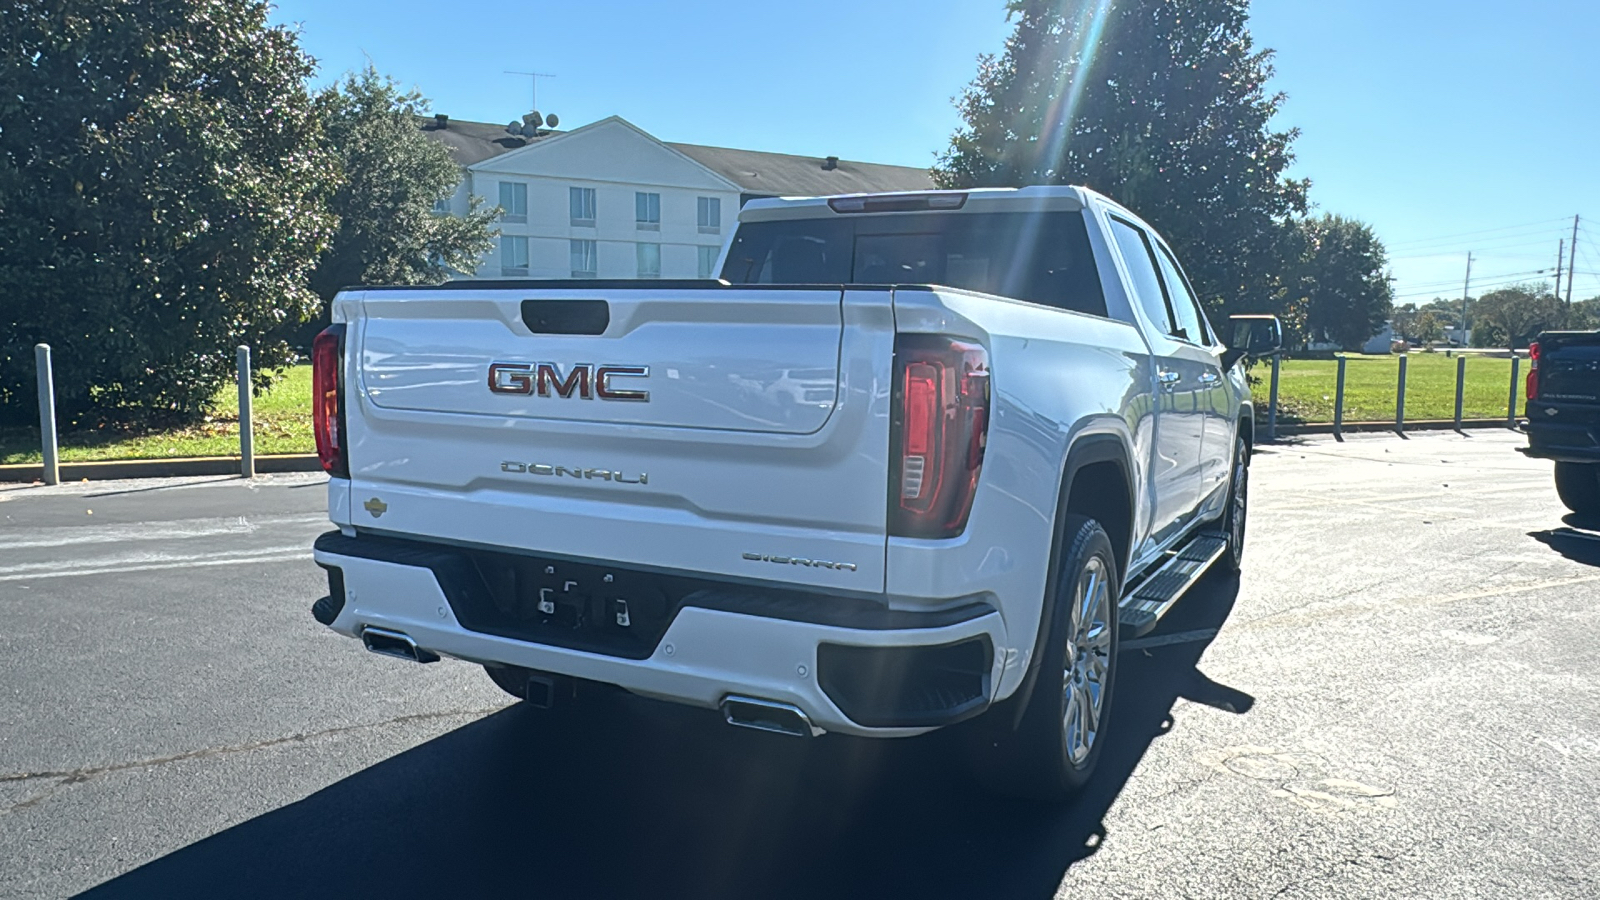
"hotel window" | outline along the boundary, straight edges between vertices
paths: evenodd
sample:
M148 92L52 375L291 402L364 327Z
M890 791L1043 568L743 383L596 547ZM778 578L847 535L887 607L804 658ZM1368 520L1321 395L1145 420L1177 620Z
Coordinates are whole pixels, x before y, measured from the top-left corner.
M636 192L636 222L638 230L645 230L660 231L660 203L661 195L657 193Z
M522 183L504 182L499 182L499 205L503 212L502 220L509 223L527 223L527 185Z
M699 197L697 205L697 219L699 233L708 234L720 233L720 198L708 197Z
M500 240L501 258L501 271L503 276L527 276L529 272L529 257L528 238L520 236L502 236Z
M637 278L659 278L661 273L660 244L652 243L636 243L637 253Z
M569 192L570 222L571 226L588 227L594 227L596 216L596 193L594 188L588 188L570 187Z
M570 243L571 266L571 278L597 278L597 244L596 240L572 239Z
M715 278L715 265L719 255L720 248L713 246L697 246L698 256L698 278Z

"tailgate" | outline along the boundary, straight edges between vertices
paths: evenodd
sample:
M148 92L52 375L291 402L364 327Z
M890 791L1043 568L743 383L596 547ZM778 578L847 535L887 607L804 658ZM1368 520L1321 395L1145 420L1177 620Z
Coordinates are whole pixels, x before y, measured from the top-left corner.
M755 287L668 289L643 282L625 287L526 289L471 286L367 292L347 343L347 423L355 522L368 529L552 554L807 585L873 591L882 590L888 439L887 386L892 362L893 326L888 292Z
M1539 401L1543 403L1576 403L1591 404L1600 403L1600 333L1547 333L1540 336L1541 355L1538 363L1539 379Z
M642 288L596 292L526 292L464 298L397 293L368 296L363 337L362 383L368 400L382 408L565 422L603 423L802 434L818 431L836 406L842 292L778 290L663 292Z

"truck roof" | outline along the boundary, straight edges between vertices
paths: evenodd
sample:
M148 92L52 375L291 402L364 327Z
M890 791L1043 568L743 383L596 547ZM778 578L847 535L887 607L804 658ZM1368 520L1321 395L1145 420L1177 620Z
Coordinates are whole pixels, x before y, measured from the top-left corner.
M830 197L790 197L751 200L739 213L739 222L813 218L837 215L866 215L923 211L945 213L985 213L1031 211L1056 211L1075 212L1084 209L1091 197L1116 205L1088 188L1064 185L1037 185L1018 188L976 188L972 189L837 195Z

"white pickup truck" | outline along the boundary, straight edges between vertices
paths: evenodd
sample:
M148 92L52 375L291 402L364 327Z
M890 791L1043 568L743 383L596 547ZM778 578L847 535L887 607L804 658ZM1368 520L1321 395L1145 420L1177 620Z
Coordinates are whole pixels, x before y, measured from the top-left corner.
M1036 797L1065 797L1091 776L1112 711L1119 634L1144 634L1214 561L1237 568L1244 538L1252 407L1240 359L1277 350L1276 319L1237 322L1245 346L1229 350L1218 340L1165 242L1124 207L1080 187L1033 188L753 201L742 210L716 281L465 281L430 287L355 288L341 293L314 350L316 437L329 482L330 531L314 544L331 592L313 606L317 620L379 653L427 663L446 656L483 665L499 686L538 708L564 704L600 682L642 695L721 711L729 723L792 735L912 736L970 719L967 746L989 782Z

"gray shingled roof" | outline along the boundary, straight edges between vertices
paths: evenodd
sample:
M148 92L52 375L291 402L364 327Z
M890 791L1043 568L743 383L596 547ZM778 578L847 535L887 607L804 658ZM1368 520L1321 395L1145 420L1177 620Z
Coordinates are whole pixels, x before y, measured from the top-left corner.
M825 160L814 157L676 143L666 144L739 186L743 193L767 196L822 196L850 193L927 190L935 187L928 169L840 160L834 169L824 169ZM432 117L418 119L419 129L446 146L457 163L466 167L532 143L529 138L507 134L505 125L450 119L446 128L440 128ZM548 132L532 140L540 140L553 134Z
M738 185L744 193L771 196L822 196L851 193L930 190L936 187L929 170L902 166L839 160L835 169L824 168L825 160L814 157L687 144L669 143L668 145Z
M440 128L433 117L418 119L419 128L428 136L443 143L459 165L468 166L522 147L533 141L527 138L509 134L504 124L492 124L449 119L447 127ZM547 132L535 140L550 136Z

